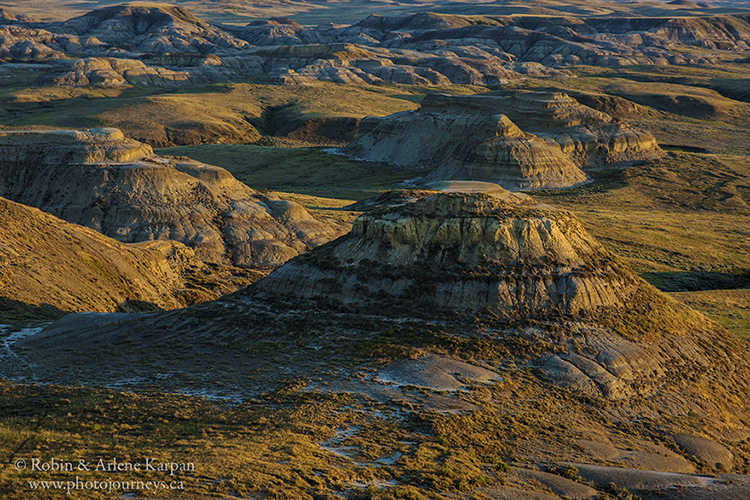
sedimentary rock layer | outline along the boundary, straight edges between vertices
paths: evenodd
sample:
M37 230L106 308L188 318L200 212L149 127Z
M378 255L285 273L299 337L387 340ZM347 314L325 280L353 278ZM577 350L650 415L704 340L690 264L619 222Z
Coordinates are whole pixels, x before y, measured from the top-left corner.
M707 369L713 384L722 382L713 365L735 362L742 348L727 332L686 307L666 297L633 274L619 259L596 242L570 213L540 208L527 200L499 199L487 195L437 194L416 201L405 199L399 204L360 215L349 234L285 264L245 292L256 300L283 301L302 309L306 303L333 310L441 321L458 313L483 325L479 335L488 341L498 338L510 357L529 356L541 377L556 385L579 394L616 399L650 395L674 377ZM695 401L674 396L666 403L683 412L695 407ZM529 354L515 352L528 348Z
M540 210L526 204L504 201L487 195L437 194L417 201L366 213L358 218L349 234L277 270L259 284L259 288L270 294L291 295L303 298L326 297L348 304L375 305L382 301L411 307L418 304L433 308L471 312L490 310L498 314L516 315L524 311L538 315L583 311L623 304L637 287L637 280L621 266L614 257L588 235L572 215L562 212Z
M585 170L616 165L661 155L653 135L579 103L565 94L527 92L508 97L496 96L455 96L431 94L425 97L419 110L402 112L380 118L370 117L362 120L356 140L343 151L348 154L368 161L383 162L407 168L433 168L426 180L463 179L495 182L508 189L567 187L586 181Z
M0 132L0 195L21 203L39 208L65 220L92 228L123 242L162 240L177 240L193 248L198 256L205 261L238 265L277 266L294 256L340 235L349 228L346 224L315 217L299 204L253 190L238 181L226 170L185 158L169 159L154 155L149 146L127 139L117 129L94 129L86 131Z

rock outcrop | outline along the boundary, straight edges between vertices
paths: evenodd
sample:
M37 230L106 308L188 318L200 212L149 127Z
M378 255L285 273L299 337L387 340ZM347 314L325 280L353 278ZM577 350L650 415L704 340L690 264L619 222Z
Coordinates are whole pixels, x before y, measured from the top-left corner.
M116 5L96 10L82 16L71 19L62 24L61 32L79 37L92 37L107 45L118 47L125 45L131 50L135 49L145 53L196 53L221 52L240 49L248 45L245 41L235 38L216 26L199 19L187 10L179 6L164 4L131 4L127 5Z
M453 310L474 313L488 310L498 315L511 317L523 314L544 317L620 306L629 300L639 283L612 255L590 237L571 214L538 209L531 200L501 199L489 195L437 194L414 201L408 198L399 204L365 213L356 220L351 232L336 241L288 263L259 283L258 288L269 295L305 298L323 297L356 307L377 308L381 301L432 310Z
M637 160L659 156L661 152L653 136L584 105L562 93L527 93L505 96L455 96L431 94L425 97L419 110L402 112L380 118L370 117L362 120L356 140L342 151L363 160L387 163L406 168L433 168L426 180L462 179L495 182L508 189L567 187L586 181L585 170L621 165Z
M128 139L117 129L0 132L0 195L21 203L39 208L65 220L92 228L123 242L174 240L189 245L203 261L244 266L276 266L295 256L342 234L349 228L346 224L315 217L299 204L253 190L238 181L226 170L184 158L169 159L154 155L150 147Z
M360 215L349 234L290 261L243 293L256 299L289 302L298 307L306 301L333 310L401 317L446 318L457 312L470 318L485 317L484 335L498 335L507 345L532 346L530 355L541 376L556 386L581 394L615 400L652 394L683 370L694 373L731 362L738 344L726 331L646 284L588 234L572 214L540 208L528 200L499 199L488 195L438 194L415 201L404 199L403 203Z
M706 49L746 53L749 49L750 24L746 15L706 16L700 10L677 17L587 16L584 8L579 16L540 17L527 15L498 17L462 16L427 13L391 16L372 15L358 23L303 26L287 19L257 20L245 26L218 25L199 19L184 8L163 4L131 4L106 7L61 23L30 23L22 17L4 11L0 21L0 58L18 61L59 61L40 82L57 85L146 85L169 86L234 81L262 75L270 82L293 83L328 81L355 84L398 83L429 86L453 84L498 85L530 76L574 77L565 67L578 65L621 66L640 64L712 64L724 61L719 55L707 53Z

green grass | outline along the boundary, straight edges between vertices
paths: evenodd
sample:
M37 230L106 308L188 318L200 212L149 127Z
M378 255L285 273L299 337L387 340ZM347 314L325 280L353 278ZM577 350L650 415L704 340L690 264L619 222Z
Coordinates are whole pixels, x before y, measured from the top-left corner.
M595 174L594 183L570 190L535 193L536 198L574 211L593 235L617 253L626 258L641 272L686 271L740 272L750 266L750 190L746 187L750 178L750 165L744 156L715 155L675 152L663 159L617 171L605 171ZM706 143L695 141L696 147Z
M357 162L340 155L327 154L318 148L283 148L252 145L198 145L158 149L157 153L164 155L186 156L225 168L241 181L255 189L263 189L351 200L360 200L374 195L382 191L395 188L404 180L418 177L426 172L377 164Z
M750 289L715 290L709 290L686 292L678 292L670 293L671 296L683 302L714 320L739 337L750 342Z
M155 394L136 395L131 393L97 390L13 386L0 382L0 450L4 457L23 458L30 464L33 457L78 463L78 458L93 463L100 459L135 463L147 458L195 464L195 473L113 473L78 472L82 480L178 480L184 483L184 490L157 494L159 498L224 498L228 495L261 495L279 498L310 498L304 491L329 482L334 489L337 481L367 480L368 471L357 471L353 464L321 450L317 442L331 437L334 427L348 425L349 416L336 416L332 403L347 404L347 397L296 394L292 397L277 396L266 404L284 403L285 410L270 412L266 405L247 405L233 408L209 403L205 399ZM0 496L9 499L29 498L28 480L49 479L66 480L75 479L75 473L45 473L27 470L19 472L12 467L4 467L0 473ZM75 498L113 498L105 492L75 491ZM33 498L60 498L65 492L55 491L47 494L35 492Z
M88 87L33 87L28 81L15 79L0 86L0 109L3 113L3 127L10 128L37 126L62 128L110 126L122 129L127 136L157 146L184 144L256 142L266 132L265 111L283 108L285 122L281 124L288 134L312 119L344 117L359 118L370 115L383 115L414 108L422 93L395 86L374 87L366 86L359 87L328 83L291 88L247 83L203 85L170 89L147 87L106 88Z

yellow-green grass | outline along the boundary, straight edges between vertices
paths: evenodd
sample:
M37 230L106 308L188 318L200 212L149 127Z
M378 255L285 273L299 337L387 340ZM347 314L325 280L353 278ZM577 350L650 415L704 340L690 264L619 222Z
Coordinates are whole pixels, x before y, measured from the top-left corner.
M276 193L280 198L293 201L302 205L320 215L332 218L346 222L353 222L361 212L348 210L345 207L355 202L355 200L322 197L295 193L281 192Z
M324 451L318 443L333 436L335 427L350 425L351 415L335 413L336 407L348 403L347 397L296 394L290 397L275 396L273 402L285 404L283 409L270 412L266 404L229 407L209 403L206 399L155 394L141 395L113 391L17 386L0 383L0 452L6 457L26 460L30 468L20 472L11 467L4 467L0 473L0 496L7 499L38 498L60 498L66 491L31 492L27 480L74 480L77 474L83 481L100 480L182 481L184 489L149 495L158 498L224 498L228 495L260 494L277 498L310 498L300 495L302 490L320 485L322 490L335 489L337 484L356 480L367 482L374 474L365 468L359 472L351 461ZM176 474L153 472L73 472L46 473L30 470L32 458L74 462L77 466L79 459L95 464L101 458L108 462L114 459L121 463L143 463L148 457L167 462L193 463L196 471ZM109 491L73 491L75 498L113 498Z
M6 86L0 92L0 105L5 111L2 124L7 128L45 126L61 128L107 126L121 128L129 137L156 145L189 144L257 141L267 127L265 111L276 108L284 108L289 123L282 124L292 129L310 119L344 117L360 118L370 115L383 115L416 108L421 94L407 88L352 86L329 83L290 87L240 83L208 85L176 89L160 89L143 87L110 89L96 88Z
M657 287L669 291L685 291L687 295L677 294L678 298L700 297L705 303L691 299L687 302L718 321L739 336L747 338L746 311L739 310L721 294L744 296L740 291L710 289L746 287L750 259L750 164L746 156L673 152L663 159L619 170L594 173L594 182L581 187L562 191L535 192L536 199L573 211L592 234L607 247L625 259L632 268ZM697 137L693 144L705 147L706 139Z
M613 420L612 412L623 404L577 397L540 382L525 369L502 374L504 380L487 386L473 386L451 397L464 411L443 411L444 395L414 387L402 389L404 399L381 403L355 392L317 392L309 389L310 380L291 380L283 389L240 404L144 390L138 394L114 390L44 385L16 385L0 380L0 451L7 466L0 468L0 497L10 500L62 498L65 490L31 491L29 481L50 480L139 480L182 482L182 489L142 495L148 498L264 498L304 500L346 498L361 500L483 498L485 487L509 485L523 491L540 488L513 475L508 464L524 467L548 466L571 460L601 460L578 445L576 441L600 435L620 449L644 451L652 448L651 422L627 424ZM29 469L34 458L46 463L52 459L77 465L81 459L93 469L101 458L106 463L143 463L147 459L194 465L194 471L169 472L43 472ZM109 491L75 490L70 498L105 499L114 497ZM28 467L20 471L13 465L24 459Z
M674 152L664 159L625 169L595 173L593 183L569 190L535 193L538 199L574 211L595 237L622 256L628 258L639 271L698 271L739 272L750 267L750 190L747 186L750 179L750 165L745 157Z
M691 145L697 141L713 152L750 154L746 133L750 120L750 64L727 63L716 66L683 67L679 66L635 66L616 68L577 67L572 69L578 78L568 79L530 79L513 82L503 88L507 89L567 91L574 95L579 92L619 96L640 105L640 116L626 118L631 122L653 133L660 142L666 144Z
M384 418L411 407L381 404L356 394L308 392L305 388L309 381L293 381L286 388L243 404L226 402L212 403L204 398L146 392L138 394L111 390L13 384L0 380L0 452L8 465L0 470L0 497L11 500L31 498L50 499L66 496L65 489L32 490L29 481L94 481L164 481L182 489L137 493L150 498L185 498L206 499L238 497L289 499L380 498L447 499L460 492L502 482L509 469L503 460L513 459L516 448L505 444L508 440L527 442L554 436L565 439L565 431L546 425L542 431L532 429L532 421L541 422L560 410L547 401L537 403L547 405L549 412L516 408L509 419L503 415L512 405L510 390L543 397L538 388L515 383L497 386L497 397L510 403L499 408L485 404L476 414L456 415L414 410L408 420ZM194 465L194 470L176 472L94 471L100 459L106 463L143 464L146 459ZM76 471L46 472L30 469L34 458L46 463L52 460L74 463ZM92 499L114 498L108 490L74 489L71 498ZM461 397L479 404L488 391L477 389ZM88 464L89 471L76 470L81 460ZM28 467L19 471L14 465L23 459Z
M386 165L357 162L341 155L329 154L317 148L283 148L252 145L199 145L158 149L159 154L189 157L225 168L241 181L255 189L263 189L350 200L361 200L386 190L398 187L401 182L425 174L424 170L405 169Z
M669 294L676 299L681 301L716 321L728 330L741 338L750 341L750 289L721 290L708 290L685 292L673 292Z

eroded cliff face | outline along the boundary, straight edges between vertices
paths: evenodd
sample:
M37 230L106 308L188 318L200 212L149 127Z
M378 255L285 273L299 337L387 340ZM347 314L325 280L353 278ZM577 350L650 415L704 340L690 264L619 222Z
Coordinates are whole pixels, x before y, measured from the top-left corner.
M726 331L646 284L589 235L571 213L541 208L527 199L498 198L481 194L437 194L417 200L401 200L400 204L360 215L349 234L295 259L275 271L245 292L256 299L299 304L312 302L321 307L339 311L444 321L457 313L482 324L480 337L504 339L511 358L527 356L542 378L555 385L578 393L615 400L652 395L680 370L700 371L709 369L715 358L724 363L735 361L737 343ZM680 412L689 412L695 403L679 397L669 403ZM512 350L527 345L525 355Z
M430 167L434 169L425 180L465 179L495 182L508 189L568 187L586 181L585 170L622 165L638 160L660 156L661 152L653 136L579 103L563 93L534 93L528 92L509 97L493 96L455 96L432 94L426 96L419 110L402 112L380 118L370 117L362 120L356 140L343 151L348 154L369 161L383 162L407 168Z
M536 209L532 206L504 201L485 195L454 195L438 194L418 201L362 215L356 220L350 233L304 258L294 260L273 273L261 283L260 288L270 294L291 295L303 298L325 297L356 306L375 307L383 301L406 307L462 311L472 313L489 310L496 314L512 316L529 313L538 317L621 305L637 287L637 280L622 269L613 256L592 239L570 214Z
M3 162L9 164L29 162L49 166L68 164L126 163L139 161L154 154L150 146L126 138L120 130L111 128L99 128L86 130L12 131L0 131L0 139L3 143ZM11 182L6 179L0 179L0 182Z
M92 228L123 242L162 240L177 240L193 248L198 256L205 261L238 265L276 266L295 256L342 234L349 228L346 224L315 217L299 204L256 192L235 179L226 170L185 158L171 159L155 156L149 146L127 139L117 129L93 129L88 131L14 132L0 133L0 195L21 203L39 208L65 220Z

